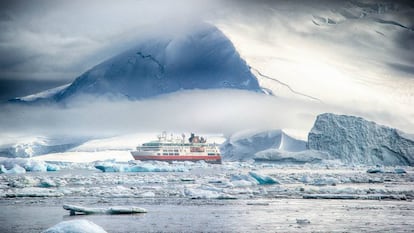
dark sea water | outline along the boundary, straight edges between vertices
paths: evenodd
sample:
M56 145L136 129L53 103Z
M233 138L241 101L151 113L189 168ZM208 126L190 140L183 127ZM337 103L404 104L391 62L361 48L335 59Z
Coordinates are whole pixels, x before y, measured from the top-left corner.
M62 221L78 219L87 219L102 227L108 232L266 232L411 232L414 228L414 203L407 201L349 200L319 200L297 199L266 199L244 200L211 200L174 198L170 199L151 199L117 198L106 200L91 198L23 198L21 199L1 199L0 204L0 232L4 233L13 232L40 232ZM62 208L63 203L73 203L90 206L133 205L148 209L148 213L129 215L83 215L69 216L69 212Z

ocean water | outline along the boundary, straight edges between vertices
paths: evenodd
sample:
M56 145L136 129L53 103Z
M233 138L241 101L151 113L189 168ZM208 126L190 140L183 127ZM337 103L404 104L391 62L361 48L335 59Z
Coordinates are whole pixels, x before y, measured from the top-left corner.
M103 173L92 166L68 167L56 172L34 172L22 174L0 174L0 232L40 232L62 221L78 219L87 219L102 227L108 232L347 232L411 232L414 227L414 173L412 167L405 167L406 173L396 173L394 167L383 167L384 172L371 174L366 172L369 167L336 167L317 165L283 166L267 164L235 163L226 163L222 165L215 165L195 163L165 164L153 163L152 165L172 168L180 172L125 172ZM82 215L70 216L68 211L63 209L64 203L89 207L136 206L147 209L148 213L129 215ZM273 179L278 183L261 184L254 178L253 173L266 180ZM308 197L329 198L327 199L305 199ZM175 169L182 166L186 169Z
M120 198L107 203L99 203L99 200L91 199L86 200L59 198L50 198L35 201L27 199L16 202L3 200L0 205L1 210L0 221L0 232L40 232L62 221L78 219L87 219L101 226L108 232L248 232L402 232L411 232L414 227L414 203L403 201L353 200L329 200L285 199L233 200L201 200L175 199L161 200ZM76 202L91 206L99 206L111 204L136 205L147 209L149 213L128 215L82 215L70 216L68 211L64 210L61 203Z

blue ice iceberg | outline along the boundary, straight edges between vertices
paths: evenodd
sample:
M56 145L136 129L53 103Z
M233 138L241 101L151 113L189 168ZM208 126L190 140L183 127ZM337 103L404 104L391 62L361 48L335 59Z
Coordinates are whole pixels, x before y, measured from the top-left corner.
M254 172L249 172L249 175L253 177L260 185L265 185L276 184L280 184L280 182L269 176L261 175Z

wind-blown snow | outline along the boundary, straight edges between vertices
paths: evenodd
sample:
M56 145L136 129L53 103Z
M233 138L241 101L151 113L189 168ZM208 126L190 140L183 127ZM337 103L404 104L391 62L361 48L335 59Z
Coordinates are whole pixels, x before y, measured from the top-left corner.
M67 84L54 88L40 92L39 93L26 96L22 97L17 97L16 100L19 100L27 102L34 101L34 100L50 98L51 97L57 93L68 87L71 84Z
M325 113L318 116L313 127L308 136L308 147L311 149L325 151L329 153L332 158L340 159L344 162L352 164L358 163L376 165L374 164L389 165L414 165L414 141L407 138L397 130L389 127L379 125L374 122L367 121L360 117L358 117Z

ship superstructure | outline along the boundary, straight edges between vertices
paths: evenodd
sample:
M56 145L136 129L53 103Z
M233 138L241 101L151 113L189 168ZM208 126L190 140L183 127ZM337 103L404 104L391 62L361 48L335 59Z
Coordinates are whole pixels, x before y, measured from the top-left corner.
M196 136L193 132L187 141L186 137L183 133L180 137L175 138L172 134L169 138L164 131L162 134L158 136L158 140L144 143L136 148L136 150L131 152L135 160L139 160L144 161L148 160L169 161L198 161L202 160L211 163L221 163L221 157L219 147L214 143L208 143L205 137Z

